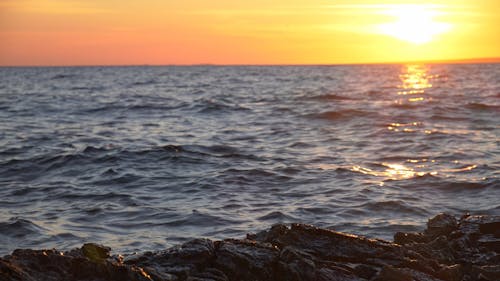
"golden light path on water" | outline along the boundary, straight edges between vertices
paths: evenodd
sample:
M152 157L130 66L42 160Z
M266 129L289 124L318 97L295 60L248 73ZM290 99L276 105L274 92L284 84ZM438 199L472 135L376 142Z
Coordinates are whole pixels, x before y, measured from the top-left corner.
M477 165L468 165L464 167L445 169L438 169L439 165L436 160L424 158L420 159L408 159L403 163L379 163L383 170L378 170L356 165L352 166L351 171L382 178L384 180L404 180L427 175L434 176L440 173L456 173L469 171L477 168ZM397 88L399 89L397 93L398 99L394 100L394 104L401 105L420 106L419 103L426 102L432 102L432 97L427 97L427 92L433 87L432 80L443 78L436 74L430 74L430 67L425 65L417 64L410 64L404 66L399 76L400 82ZM393 122L387 125L387 130L393 133L422 133L428 135L436 133L436 129L430 129L426 128L426 124L419 120L411 122L403 123ZM381 181L378 185L383 186L385 182ZM453 164L460 164L460 162L455 160ZM446 133L446 129L440 131Z
M351 170L365 174L386 178L394 180L399 180L412 178L416 176L422 176L426 174L425 172L417 172L412 169L400 164L382 163L383 166L387 167L387 169L383 171L376 171L371 169L365 168L358 166L354 166ZM437 174L437 172L433 172L430 174Z

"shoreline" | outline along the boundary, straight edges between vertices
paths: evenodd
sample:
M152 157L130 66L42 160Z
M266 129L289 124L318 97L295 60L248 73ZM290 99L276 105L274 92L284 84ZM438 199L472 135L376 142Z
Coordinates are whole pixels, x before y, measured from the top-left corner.
M246 239L228 239L217 241L206 239L197 239L163 250L124 256L117 254L111 255L111 248L92 243L84 244L81 248L63 252L55 250L16 250L0 259L0 280L55 280L127 280L134 281L151 280L155 281L166 280L215 281L232 280L329 280L352 281L358 280L387 281L411 280L420 281L500 280L500 216L475 216L465 215L458 219L448 214L440 214L428 220L426 231L419 233L396 233L392 242L342 233L303 224L275 225L269 229L255 234L248 234Z

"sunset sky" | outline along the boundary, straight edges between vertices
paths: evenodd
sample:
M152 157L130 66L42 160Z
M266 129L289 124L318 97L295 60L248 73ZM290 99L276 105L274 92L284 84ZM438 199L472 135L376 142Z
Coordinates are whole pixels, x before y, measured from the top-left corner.
M379 1L278 0L209 0L134 0L0 0L0 65L121 65L144 64L326 64L388 62L398 62L422 60L447 60L500 57L500 0Z

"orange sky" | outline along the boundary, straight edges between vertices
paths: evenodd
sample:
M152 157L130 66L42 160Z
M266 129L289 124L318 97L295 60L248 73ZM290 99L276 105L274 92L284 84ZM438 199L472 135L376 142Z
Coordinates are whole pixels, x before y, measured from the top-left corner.
M0 65L85 65L176 64L323 64L390 62L500 57L500 0L377 1L275 0L217 0L141 0L0 0Z

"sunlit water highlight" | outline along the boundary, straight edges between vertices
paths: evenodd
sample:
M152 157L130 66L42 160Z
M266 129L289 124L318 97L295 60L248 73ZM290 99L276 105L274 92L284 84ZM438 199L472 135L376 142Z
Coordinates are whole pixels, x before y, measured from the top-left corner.
M155 250L196 237L222 238L239 237L279 222L302 222L363 235L390 238L395 231L421 231L427 218L439 212L500 214L499 148L500 122L500 65L479 65L401 65L289 67L133 67L1 68L0 76L0 255L20 247L73 247L87 241L98 241L120 252Z

